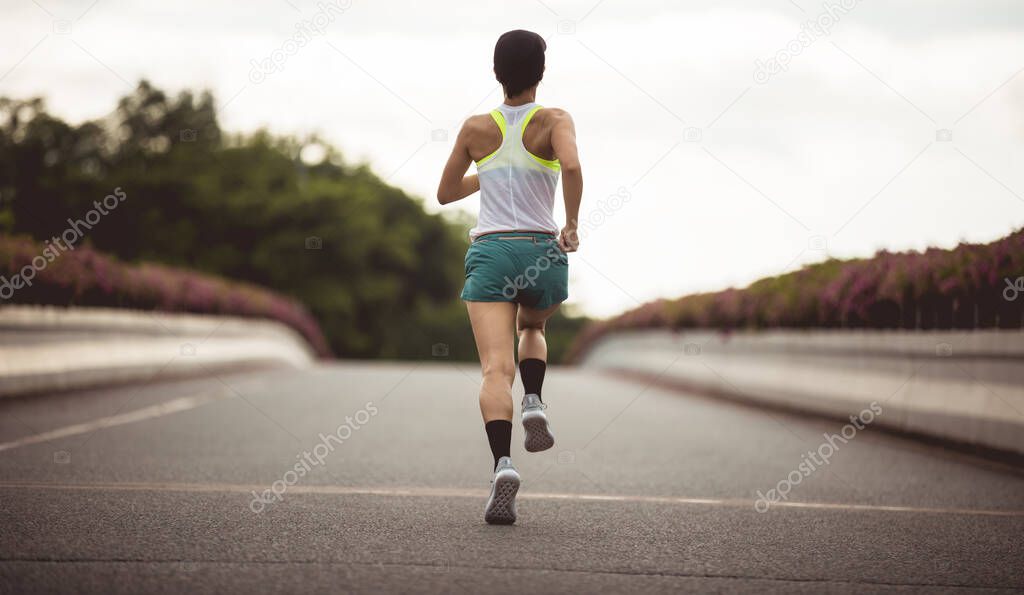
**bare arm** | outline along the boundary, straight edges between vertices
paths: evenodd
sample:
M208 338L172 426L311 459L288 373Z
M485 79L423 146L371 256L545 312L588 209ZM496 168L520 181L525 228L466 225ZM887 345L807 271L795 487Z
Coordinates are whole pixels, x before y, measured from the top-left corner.
M468 140L469 132L465 123L457 137L451 154L443 171L437 193L438 202L443 205L463 199L479 190L479 180L477 175L464 176L472 161L468 149Z
M567 252L577 251L579 245L578 230L578 221L583 189L583 177L577 149L575 129L571 116L566 111L558 115L551 134L551 140L553 151L561 166L563 197L565 205L566 223L559 237L559 243L563 250Z

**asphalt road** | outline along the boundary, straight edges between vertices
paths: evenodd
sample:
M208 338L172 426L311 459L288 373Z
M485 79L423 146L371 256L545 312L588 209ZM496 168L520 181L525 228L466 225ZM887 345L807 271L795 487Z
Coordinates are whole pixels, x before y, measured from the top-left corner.
M1024 473L865 428L764 513L754 510L759 494L779 485L842 424L772 413L581 370L550 370L544 392L557 441L551 452L527 454L515 429L513 459L524 478L516 526L488 527L481 518L491 461L476 404L477 370L469 365L440 363L340 364L307 369L259 372L0 401L0 593L58 592L137 593L327 592L568 593L595 592L952 592L1024 590ZM276 485L282 497L253 498Z

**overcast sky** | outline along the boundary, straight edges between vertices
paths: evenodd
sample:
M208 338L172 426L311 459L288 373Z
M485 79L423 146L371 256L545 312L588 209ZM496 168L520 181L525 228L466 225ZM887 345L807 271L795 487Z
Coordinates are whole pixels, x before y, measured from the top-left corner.
M494 40L507 29L528 28L548 37L547 71L537 101L569 110L576 121L585 177L583 245L571 261L570 302L591 315L609 315L651 299L737 286L832 256L867 256L882 248L897 250L992 240L1024 224L1024 4L1013 0L834 0L692 1L558 0L393 2L361 0L267 0L250 3L180 0L174 2L2 0L0 94L16 97L44 95L53 111L75 121L103 116L143 76L165 90L210 88L221 102L221 124L231 132L266 127L277 133L322 135L353 161L362 161L436 210L433 194L457 127L468 114L486 112L502 101L490 64ZM316 29L302 48L287 42L312 24ZM253 72L253 65L274 56L275 72ZM476 196L448 208L476 213Z

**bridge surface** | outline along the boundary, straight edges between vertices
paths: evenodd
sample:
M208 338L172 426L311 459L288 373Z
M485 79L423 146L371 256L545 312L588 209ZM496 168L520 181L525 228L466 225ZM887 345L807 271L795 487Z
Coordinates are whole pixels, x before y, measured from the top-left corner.
M557 441L551 452L527 454L517 426L512 458L524 477L516 526L490 527L481 519L491 460L476 406L477 368L464 363L340 363L299 370L271 370L5 400L0 409L0 592L193 593L348 591L491 593L668 592L988 592L1024 590L1024 473L866 428L835 448L827 464L800 467L809 451L822 453L826 435L841 433L842 423L759 410L584 370L552 369L544 389ZM787 499L766 506L757 499L781 484Z

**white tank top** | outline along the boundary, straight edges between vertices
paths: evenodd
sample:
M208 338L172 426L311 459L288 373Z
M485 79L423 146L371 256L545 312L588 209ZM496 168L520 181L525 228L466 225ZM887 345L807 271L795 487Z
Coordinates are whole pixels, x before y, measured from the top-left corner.
M559 161L543 159L530 153L523 144L523 131L534 115L542 107L534 102L518 106L501 105L490 113L502 133L502 143L496 151L476 162L480 186L480 207L477 225L470 232L470 238L496 231L539 231L557 233L559 229L553 217L554 197L560 171Z

